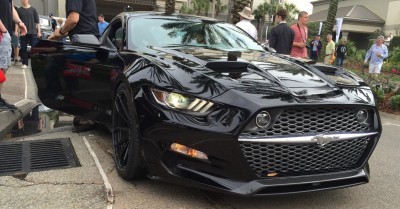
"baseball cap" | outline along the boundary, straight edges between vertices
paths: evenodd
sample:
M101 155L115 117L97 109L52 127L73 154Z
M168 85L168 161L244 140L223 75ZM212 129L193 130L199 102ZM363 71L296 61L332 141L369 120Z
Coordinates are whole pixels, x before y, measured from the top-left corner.
M52 17L54 15L51 13L49 13L49 17Z

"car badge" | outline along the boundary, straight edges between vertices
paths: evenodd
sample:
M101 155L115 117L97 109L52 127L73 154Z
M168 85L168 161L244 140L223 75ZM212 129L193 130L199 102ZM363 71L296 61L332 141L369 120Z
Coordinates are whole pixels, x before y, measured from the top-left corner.
M317 144L321 147L322 147L329 143L338 139L339 139L339 136L335 136L331 137L329 136L325 136L322 134L314 136L311 140L313 142L317 142Z

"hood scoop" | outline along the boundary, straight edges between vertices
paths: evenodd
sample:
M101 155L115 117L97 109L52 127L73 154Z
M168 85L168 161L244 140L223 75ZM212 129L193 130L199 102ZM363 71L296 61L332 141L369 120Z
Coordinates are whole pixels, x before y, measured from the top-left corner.
M231 51L227 52L227 61L220 60L218 61L211 61L209 62L204 66L214 71L222 74L225 73L229 73L230 78L236 79L240 78L242 73L248 72L248 68L250 63L247 62L237 61L239 57L243 54L239 51Z
M208 62L205 66L210 69L216 72L221 73L243 73L249 71L247 70L249 63L242 62L238 61L210 61L212 62Z

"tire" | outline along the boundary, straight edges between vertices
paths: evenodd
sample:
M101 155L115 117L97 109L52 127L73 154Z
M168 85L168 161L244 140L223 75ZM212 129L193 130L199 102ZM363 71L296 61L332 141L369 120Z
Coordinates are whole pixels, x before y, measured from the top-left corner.
M138 119L132 98L132 94L130 88L127 84L121 83L116 91L113 103L112 122L112 135L114 159L118 173L123 179L128 180L140 179L144 177L146 173L147 173L142 154L142 142L139 129Z

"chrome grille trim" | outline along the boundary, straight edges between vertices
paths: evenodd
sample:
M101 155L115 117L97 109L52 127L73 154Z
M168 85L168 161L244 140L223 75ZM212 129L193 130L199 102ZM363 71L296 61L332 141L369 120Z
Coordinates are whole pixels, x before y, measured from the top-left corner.
M369 133L363 133L341 134L323 134L305 136L293 137L268 138L238 138L239 142L249 142L266 143L270 143L289 144L317 143L320 141L316 138L319 137L327 137L330 142L337 141L347 140L365 137L375 135L379 133L377 132L373 132Z

